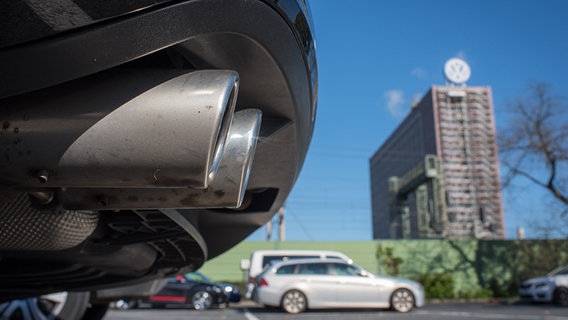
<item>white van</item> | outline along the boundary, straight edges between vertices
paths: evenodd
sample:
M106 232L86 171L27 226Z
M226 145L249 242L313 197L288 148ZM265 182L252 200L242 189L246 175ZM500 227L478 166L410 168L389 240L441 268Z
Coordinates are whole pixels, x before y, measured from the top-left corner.
M331 258L338 258L348 262L352 260L349 257L342 253L334 251L312 250L257 250L251 254L248 273L248 280L246 296L247 300L251 298L254 287L254 278L262 272L265 267L283 261L295 259Z

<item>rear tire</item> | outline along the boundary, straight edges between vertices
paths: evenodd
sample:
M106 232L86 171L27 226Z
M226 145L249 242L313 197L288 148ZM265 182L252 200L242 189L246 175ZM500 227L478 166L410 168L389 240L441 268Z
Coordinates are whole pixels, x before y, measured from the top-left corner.
M281 307L284 311L288 313L295 314L305 311L307 308L307 300L305 295L301 291L297 290L291 290L286 292L282 298Z
M414 306L415 302L414 296L410 290L403 288L401 288L394 291L391 297L390 301L391 309L395 311L404 313L412 310Z
M568 288L562 287L557 287L554 293L554 303L555 303L562 306L568 306Z
M41 320L45 319L74 320L80 319L84 316L89 300L89 292L62 292L24 299L14 300L0 304L0 318L3 319Z

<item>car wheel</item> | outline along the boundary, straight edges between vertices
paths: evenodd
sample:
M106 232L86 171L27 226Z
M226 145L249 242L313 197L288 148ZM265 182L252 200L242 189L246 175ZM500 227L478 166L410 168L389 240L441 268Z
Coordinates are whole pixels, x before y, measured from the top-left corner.
M213 298L211 294L207 291L199 290L192 295L191 299L194 309L199 310L203 310L208 309L211 307Z
M32 320L56 319L65 320L72 320L81 319L86 311L89 298L89 293L83 292L78 293L66 292L61 292L23 299L18 299L0 304L0 318L11 320L15 319Z
M301 291L295 290L290 290L284 294L281 304L281 308L285 311L292 314L296 314L301 312L307 309L307 300L305 295Z
M394 291L391 297L390 304L392 310L400 312L408 312L412 310L414 306L415 301L414 296L410 290L403 288Z
M568 306L568 288L560 287L556 289L554 293L554 302L562 306Z
M114 303L114 309L125 310L137 308L137 301L132 299L130 300L121 299L115 302Z

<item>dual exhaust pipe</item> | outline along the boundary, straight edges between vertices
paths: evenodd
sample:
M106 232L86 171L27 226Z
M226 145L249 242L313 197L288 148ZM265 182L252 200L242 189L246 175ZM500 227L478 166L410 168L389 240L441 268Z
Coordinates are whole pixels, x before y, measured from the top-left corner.
M0 136L0 149L4 157L0 158L0 185L29 192L41 203L47 204L55 201L67 210L95 210L173 208L238 208L242 204L259 134L261 110L247 109L235 112L238 89L238 76L236 72L224 70L193 71L171 70L164 71L148 70L122 71L118 73L100 75L29 96L6 100L0 105L2 129Z

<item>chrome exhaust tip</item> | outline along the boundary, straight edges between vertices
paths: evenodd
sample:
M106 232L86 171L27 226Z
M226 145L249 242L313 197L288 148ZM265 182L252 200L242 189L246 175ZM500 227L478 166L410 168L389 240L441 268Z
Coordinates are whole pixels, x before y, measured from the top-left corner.
M188 72L183 70L129 70L116 72L110 72L53 89L56 94L41 92L34 96L11 100L2 106L4 126L9 128L0 139L0 151L7 155L0 160L0 168L12 168L0 176L0 185L33 188L207 188L220 163L234 112L238 89L238 73L226 70L209 70Z
M109 114L90 128L69 147L59 162L60 175L65 175L67 187L79 186L102 187L178 187L207 188L210 177L214 175L221 157L233 115L238 87L238 75L232 71L197 71L173 78L143 93ZM89 168L87 177L83 168Z
M257 109L247 109L235 113L231 128L228 137L223 156L220 162L216 179L213 179L209 189L213 196L211 200L217 207L232 208L237 208L241 206L249 179L259 134L262 116L262 112Z
M210 180L209 187L205 189L187 188L112 188L108 189L78 188L70 188L61 191L58 197L62 202L64 208L71 210L109 210L132 209L187 209L210 208L238 208L242 204L251 170L259 134L262 115L260 110L254 109L247 109L235 113L216 172Z

